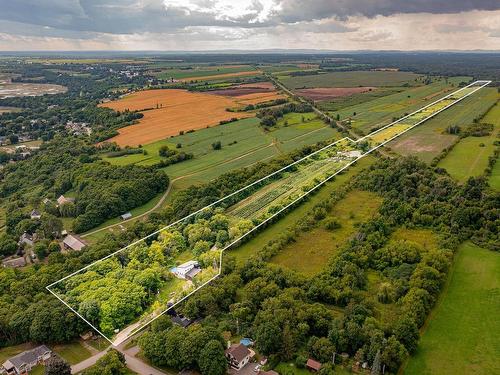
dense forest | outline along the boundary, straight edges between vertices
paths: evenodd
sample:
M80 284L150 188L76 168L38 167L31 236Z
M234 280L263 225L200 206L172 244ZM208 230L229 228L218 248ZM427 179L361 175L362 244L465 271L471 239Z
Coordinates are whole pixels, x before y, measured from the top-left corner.
M39 208L48 215L60 217L74 217L73 230L78 233L91 229L108 219L119 215L131 209L144 204L166 189L168 182L167 176L162 172L149 167L129 166L117 167L99 160L100 149L83 140L75 138L58 137L53 141L44 143L39 151L29 159L6 166L1 172L0 196L7 199L7 234L19 235L26 231L31 233L37 229L35 223L30 220L29 212L34 208ZM66 194L74 198L74 202L68 202L56 207L56 198ZM51 201L42 203L45 198Z
M385 365L387 370L395 372L408 354L415 351L419 337L419 329L434 304L444 282L455 250L460 242L471 239L482 246L497 250L499 220L498 203L499 195L490 191L483 178L472 178L462 187L440 171L434 171L414 158L402 158L397 160L384 159L356 178L346 189L362 189L376 192L385 198L377 216L361 225L355 234L320 274L311 278L266 262L297 234L325 224L322 220L342 193L337 191L330 199L319 204L293 228L263 248L258 254L241 266L236 265L229 251L223 264L224 276L214 284L202 289L184 304L182 312L192 318L203 318L203 325L235 334L254 338L258 351L271 357L271 364L283 360L295 360L298 366L303 366L306 358L310 356L327 363L335 352L345 352L372 365L376 362ZM367 285L367 274L371 270L381 271L387 281L377 293L378 302L397 305L398 318L389 322L376 315L373 306L364 298ZM168 332L153 330L140 341L147 356L155 363L181 368L177 357L166 354L162 339ZM438 249L427 249L409 241L391 241L391 235L396 228L429 228L440 238ZM343 315L339 317L329 309L332 305L342 309Z

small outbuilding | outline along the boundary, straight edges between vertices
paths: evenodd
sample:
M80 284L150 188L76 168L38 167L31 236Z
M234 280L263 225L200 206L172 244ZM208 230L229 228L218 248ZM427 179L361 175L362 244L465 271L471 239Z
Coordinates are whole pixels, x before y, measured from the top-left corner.
M7 268L17 268L26 266L27 263L24 257L22 256L18 257L17 257L6 259L2 261L2 265Z
M309 358L306 363L306 368L314 372L316 372L320 370L322 366L321 363L313 359Z
M41 214L38 210L34 209L33 209L30 214L30 218L36 220L40 220L41 218Z
M122 220L127 220L131 218L132 218L132 214L130 212L126 212L128 213L125 213L121 215L120 216Z
M77 236L72 234L70 234L65 237L63 241L63 245L66 250L70 250L79 251L83 249L83 248L87 246L87 244L84 240Z

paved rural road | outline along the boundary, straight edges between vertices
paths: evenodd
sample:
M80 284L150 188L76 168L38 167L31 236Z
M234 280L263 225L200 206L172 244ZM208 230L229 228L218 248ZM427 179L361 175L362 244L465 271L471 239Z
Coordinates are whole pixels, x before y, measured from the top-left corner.
M144 375L174 375L168 372L164 372L153 367L147 364L134 356L139 352L139 348L137 346L129 349L124 349L124 345L120 345L114 348L121 352L125 357L126 362L126 366L133 371L139 374ZM75 365L71 366L71 373L76 374L96 364L97 360L105 355L109 348L104 350Z
M347 132L351 138L351 139L355 140L359 138L359 136L343 125L340 121L336 121L327 114L318 108L313 104L307 101L299 95L295 94L280 82L270 75L266 74L264 75L270 80L277 86L290 96L297 99L303 103L306 103L312 106L314 112L326 118L331 122L336 124L340 128Z

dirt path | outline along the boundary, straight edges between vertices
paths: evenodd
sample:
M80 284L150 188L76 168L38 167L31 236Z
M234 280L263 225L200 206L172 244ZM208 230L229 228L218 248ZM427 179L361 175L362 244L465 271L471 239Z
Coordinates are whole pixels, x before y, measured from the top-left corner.
M256 148L250 151L243 154L224 161L221 163L215 163L193 172L176 178L170 181L169 185L167 189L155 206L145 212L141 214L126 220L121 221L117 223L106 226L86 233L80 236L80 237L84 238L95 234L124 224L144 217L157 210L161 207L173 188L172 187L175 182L185 178L193 176L202 172L218 166L227 164L244 158L257 152L265 149L271 147L275 146L272 142L271 144L261 147ZM247 167L251 165L256 164L251 162Z

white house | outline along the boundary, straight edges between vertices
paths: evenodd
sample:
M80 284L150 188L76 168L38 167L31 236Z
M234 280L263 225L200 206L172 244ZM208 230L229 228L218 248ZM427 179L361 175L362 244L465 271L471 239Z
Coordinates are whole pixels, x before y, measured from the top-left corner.
M26 374L34 367L39 364L43 364L51 357L52 353L50 349L44 345L42 345L30 350L26 351L8 359L8 360L4 362L1 369L3 373L11 375L15 375Z
M201 271L201 270L197 261L192 260L175 267L171 270L177 278L191 280L197 273Z

